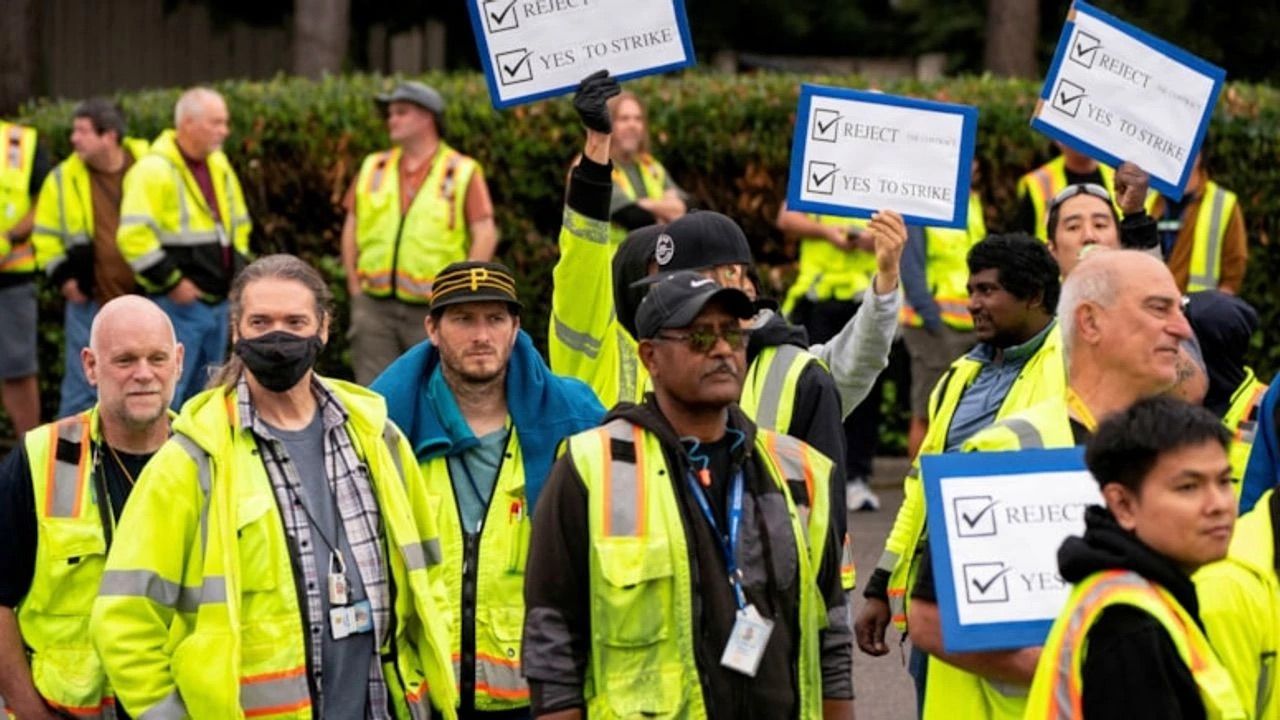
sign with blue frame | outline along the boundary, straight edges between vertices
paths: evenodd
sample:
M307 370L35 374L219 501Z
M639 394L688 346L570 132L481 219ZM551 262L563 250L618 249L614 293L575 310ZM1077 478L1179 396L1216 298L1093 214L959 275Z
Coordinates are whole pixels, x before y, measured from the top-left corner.
M1056 553L1067 536L1083 534L1085 507L1103 503L1098 486L1083 464L1083 447L1065 449L980 453L952 453L923 457L921 461L929 524L929 540L944 646L949 653L1041 646L1072 589L1059 575Z
M929 226L963 228L966 224L978 112L976 108L856 90L805 84L801 89L793 139L787 205L790 210L867 219L880 209L900 212L908 223Z
M499 109L564 94L575 89L582 78L602 68L621 80L691 66L695 59L684 0L466 0L493 104Z
M1069 14L1031 122L1035 129L1075 149L1114 166L1124 161L1134 162L1150 174L1152 187L1174 200L1180 200L1202 142L1225 75L1225 71L1181 49L1077 0Z

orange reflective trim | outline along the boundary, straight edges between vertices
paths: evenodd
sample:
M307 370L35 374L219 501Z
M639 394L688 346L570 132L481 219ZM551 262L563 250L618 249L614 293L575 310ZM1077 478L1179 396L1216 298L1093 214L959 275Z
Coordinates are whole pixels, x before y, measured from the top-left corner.
M295 712L311 705L310 699L301 701L274 706L251 709L245 709L244 714L246 718L253 717L261 717L269 715L279 714Z
M519 667L520 663L518 659L513 659L502 657L476 651L475 656L478 661L482 661L514 668ZM454 654L454 660L457 661L460 657Z
M612 496L612 466L611 437L607 429L602 427L597 431L602 445L602 457L603 461L602 468L601 496L607 504ZM601 514L601 536L606 537L612 536L611 519L612 513L606 508Z
M906 592L905 588L890 588L888 591L888 596L893 597L900 597L905 596Z
M305 665L286 670L269 672L256 675L242 677L240 681L241 685L265 682L299 676L305 674Z
M633 441L635 449L636 465L635 529L636 535L642 537L645 533L646 496L645 487L645 461L643 449L644 432L639 425L633 425Z
M525 700L529 698L529 689L514 690L502 689L490 687L487 683L479 682L475 682L475 689L477 693L483 692L491 697L504 700Z
M105 696L97 706L71 706L62 704L45 698L45 702L56 710L78 716L87 717L98 717L102 716L105 709L115 706L115 699L111 696Z
M368 194L376 193L380 189L385 176L387 167L391 162L393 155L398 152L398 149L389 151L385 151L379 154L379 158L375 162L375 168L370 174L364 191Z
M1240 417L1240 422L1235 431L1234 438L1235 441L1242 441L1245 424L1249 422L1253 415L1255 408L1268 389L1268 386L1264 385L1255 389L1253 395L1245 407L1243 412Z
M416 690L406 690L405 695L409 702L418 703L428 694L429 690L428 682L424 679L418 686Z

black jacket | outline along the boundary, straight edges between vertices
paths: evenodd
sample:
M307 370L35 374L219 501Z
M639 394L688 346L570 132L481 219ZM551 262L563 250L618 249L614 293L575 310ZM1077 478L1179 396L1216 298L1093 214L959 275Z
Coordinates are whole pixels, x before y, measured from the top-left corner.
M660 436L690 548L694 650L706 707L711 718L769 720L798 717L797 667L799 648L797 553L784 500L753 452L754 425L735 407L730 407L729 426L745 434L746 439L734 452L730 462L743 470L746 486L738 554L748 601L776 624L755 679L721 667L719 661L735 619L736 604L726 573L720 547L684 480L689 467L688 455L651 395L643 405L621 403L605 419L624 418ZM583 687L591 647L588 495L585 486L567 455L554 465L535 512L525 587L526 614L522 665L530 686L534 715L583 706ZM821 634L824 697L835 699L852 699L852 649L847 607L839 576L840 541L833 528L828 534L823 562L818 575L819 591L825 600L829 625Z
M1104 610L1087 634L1087 652L1082 669L1084 717L1090 720L1187 720L1207 717L1195 681L1163 626L1157 619L1131 606L1115 606ZM1094 572L1112 569L1130 570L1167 589L1200 626L1195 587L1189 575L1118 525L1109 511L1096 505L1085 512L1086 530L1083 537L1069 537L1061 546L1058 557L1062 578L1075 584Z

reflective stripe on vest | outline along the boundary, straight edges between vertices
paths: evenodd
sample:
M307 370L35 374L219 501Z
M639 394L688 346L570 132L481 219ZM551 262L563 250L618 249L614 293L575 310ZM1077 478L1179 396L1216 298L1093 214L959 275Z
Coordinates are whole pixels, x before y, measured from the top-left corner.
M765 348L758 353L749 367L739 404L743 411L758 427L783 433L787 432L791 424L795 406L795 394L799 378L808 364L817 359L805 350L795 345L785 344Z
M624 536L641 536L645 527L645 473L643 465L644 460L638 448L642 447L644 431L640 426L622 422L611 422L598 429L605 452L605 473L602 479L601 490L609 500L607 504L609 511L604 517L601 533L603 537Z
M3 145L3 156L0 160L0 235L12 228L27 215L33 205L30 190L31 176L34 170L37 134L34 129L0 121L0 141ZM30 240L22 242L4 243L0 248L0 272L27 273L36 271L34 252Z
M1252 368L1245 367L1246 377L1233 393L1228 409L1223 418L1223 424L1231 434L1231 443L1228 453L1231 466L1234 489L1238 500L1242 490L1242 482L1254 441L1257 425L1257 412L1261 401L1268 387L1257 380Z
M1212 181L1207 181L1196 218L1187 292L1217 289L1221 274L1221 260L1224 238L1237 201L1235 194L1222 188Z
M634 160L642 181L645 198L654 199L662 198L665 194L667 174L665 168L650 154L641 154ZM612 175L612 180L615 186L619 188L628 199L635 202L639 194L631 182L629 175L616 163ZM615 223L610 223L608 241L616 246L622 242L628 233L627 229Z

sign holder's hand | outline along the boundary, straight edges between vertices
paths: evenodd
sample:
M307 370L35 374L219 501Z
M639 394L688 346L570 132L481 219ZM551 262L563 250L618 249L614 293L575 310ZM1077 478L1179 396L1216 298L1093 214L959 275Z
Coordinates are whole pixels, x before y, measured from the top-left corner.
M573 99L574 108L587 131L587 136L583 152L584 156L599 164L609 164L611 118L607 101L621 92L620 84L603 69L589 75L581 81Z
M899 213L891 210L881 210L874 215L866 231L873 239L877 270L874 288L875 293L883 295L893 290L898 286L901 258L907 239L907 231L905 221Z
M1124 162L1115 171L1114 180L1116 200L1122 212L1126 216L1145 210L1145 201L1149 190L1150 178L1149 174L1133 162Z

